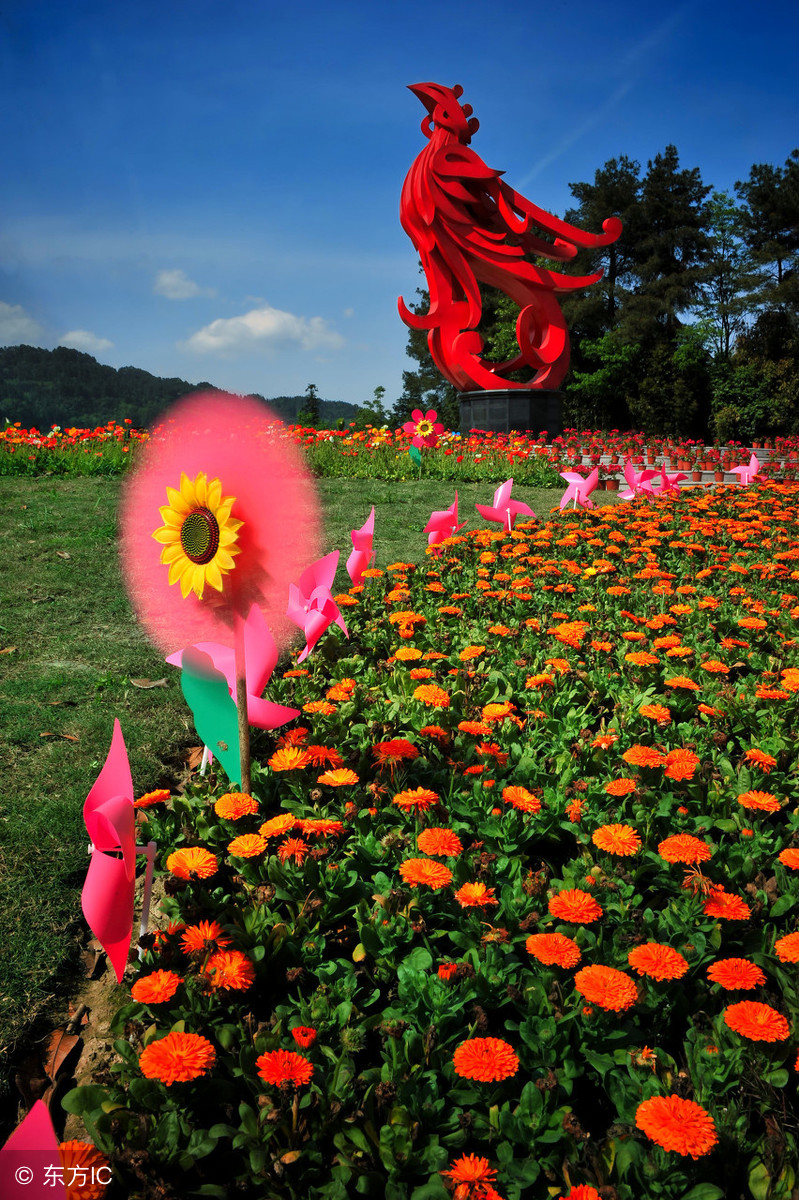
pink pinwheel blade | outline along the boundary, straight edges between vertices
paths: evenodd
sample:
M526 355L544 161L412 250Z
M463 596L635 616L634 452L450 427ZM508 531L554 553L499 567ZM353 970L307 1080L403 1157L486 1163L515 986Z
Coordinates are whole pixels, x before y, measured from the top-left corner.
M135 880L135 817L133 803L133 788L129 764L119 721L115 720L111 746L104 765L84 804L84 822L94 847L82 895L82 908L88 924L104 948L120 981L125 968L132 932Z
M61 1166L59 1145L47 1107L39 1099L0 1150L0 1186L4 1200L31 1200L45 1196L65 1200L67 1191L61 1175L48 1169Z
M373 505L370 514L363 526L358 530L351 531L351 537L353 549L347 560L346 567L348 574L353 585L361 584L363 572L368 568L370 561L374 558L373 543L375 509Z

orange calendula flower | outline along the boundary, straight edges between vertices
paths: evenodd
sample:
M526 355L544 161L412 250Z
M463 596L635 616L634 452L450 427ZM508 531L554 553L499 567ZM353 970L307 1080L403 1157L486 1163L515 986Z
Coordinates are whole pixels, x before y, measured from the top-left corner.
M677 834L669 837L660 842L658 846L658 854L668 862L694 864L709 860L712 854L711 848L704 841L691 835L685 834Z
M331 715L337 711L336 705L325 701L322 700L305 703L302 707L303 711L310 714Z
M793 848L787 848L780 852L778 856L780 862L791 869L795 870L799 870L799 849Z
M275 771L289 771L301 769L307 766L310 760L306 750L299 746L284 746L276 751L268 761L268 765Z
M246 815L250 815L258 811L258 802L250 795L243 793L226 793L217 800L214 806L215 813L222 818L235 821Z
M450 735L448 731L437 725L425 725L419 731L420 735L430 737L439 742L443 743L449 740Z
M173 853L167 858L166 866L169 871L178 878L187 880L208 878L215 874L218 868L218 861L212 853L202 848L197 847L181 848Z
M508 1042L495 1038L471 1038L458 1046L453 1054L453 1064L455 1073L464 1078L487 1082L499 1081L517 1074L520 1060Z
M181 977L171 971L159 970L136 981L131 988L131 996L139 1003L148 1004L163 1003L171 999L182 981Z
M324 766L330 768L337 769L343 767L343 761L340 755L336 749L322 745L314 744L305 746L305 748L310 764L316 767Z
M221 949L231 944L231 940L224 932L220 924L215 921L202 921L195 925L186 927L182 935L181 944L183 952L187 954L196 953L204 954L211 950Z
M699 757L690 749L677 748L668 752L664 760L665 776L674 780L691 779L700 763Z
M549 900L548 911L555 918L574 924L587 924L602 918L603 910L601 906L590 894L579 889L565 889L554 896Z
M160 803L164 803L168 801L170 797L170 793L169 789L159 789L145 794L138 799L134 801L134 808L144 808L153 806Z
M440 798L437 793L429 789L419 787L413 790L408 789L396 794L391 802L407 812L426 812L438 802Z
M775 1009L766 1004L754 1001L741 1001L728 1007L724 1012L725 1023L734 1031L751 1040L771 1042L787 1040L790 1035L790 1028L787 1019Z
M629 824L607 824L599 827L592 835L592 841L598 848L610 853L625 856L635 855L641 847L641 840L638 834Z
M637 1000L637 986L634 980L621 971L606 966L594 964L583 968L575 974L574 980L576 988L590 1003L595 1004L607 1011L623 1011L631 1007Z
M469 661L479 656L485 652L486 647L478 645L469 645L460 652L458 657L463 662Z
M308 852L308 844L301 838L293 837L288 839L278 848L278 857L283 864L291 858L298 864L302 863Z
M703 909L705 915L720 919L737 920L747 920L751 915L750 909L742 898L734 894L728 893L721 887L717 887L706 899Z
M454 894L455 898L462 907L477 907L496 906L498 902L494 895L494 889L480 882L466 882Z
M512 715L515 706L509 702L491 703L484 706L481 711L482 720L486 722L500 721Z
M211 955L205 967L205 973L213 990L246 990L254 983L255 975L253 963L245 954L236 950L221 950Z
M742 806L748 809L773 813L779 811L782 807L782 803L777 797L770 793L766 792L753 790L743 793L737 797L737 802Z
M108 1159L91 1144L73 1140L69 1140L59 1144L59 1159L61 1164L66 1200L101 1200L105 1193L112 1177Z
M317 783L333 787L350 786L359 782L359 777L355 772L347 768L339 768L326 771L318 777Z
M700 689L699 685L689 678L684 676L676 676L664 681L664 686L674 688L686 690L699 691Z
M636 1112L636 1126L663 1149L696 1159L710 1152L718 1141L715 1126L709 1114L696 1102L674 1095L670 1096L654 1096L639 1105Z
M628 777L623 777L618 779L610 781L605 785L604 790L607 794L618 797L630 794L636 789L637 785L636 779Z
M399 872L403 880L413 886L428 886L433 890L437 890L446 886L452 881L452 872L447 866L428 858L411 858L400 864Z
M420 832L417 837L417 844L420 850L425 854L437 856L448 856L452 857L462 854L463 846L460 839L454 831L445 827L431 827Z
M534 814L540 812L542 806L539 798L535 796L522 786L515 785L506 787L502 791L503 800L521 811Z
M449 1177L457 1185L456 1194L464 1200L471 1197L480 1198L487 1195L487 1185L492 1184L496 1178L496 1170L491 1168L488 1159L469 1154L453 1161L449 1169L439 1172L443 1176ZM467 1190L461 1192L462 1187Z
M568 968L574 966L581 959L581 952L575 941L561 934L555 933L540 933L528 936L525 944L527 952L539 961L546 965L557 965Z
M139 1066L145 1078L156 1079L168 1086L178 1082L186 1082L200 1077L210 1070L216 1060L216 1053L210 1041L201 1035L183 1032L171 1032L161 1039L150 1042L139 1056Z
M292 1051L275 1050L262 1054L256 1061L256 1065L258 1076L267 1083L275 1085L290 1084L296 1087L309 1083L313 1075L313 1064L303 1056Z
M270 819L260 826L259 833L262 837L269 838L279 836L293 828L297 825L297 820L291 813L281 813Z
M331 835L338 834L343 832L343 823L337 820L325 818L301 818L299 822L300 829L303 835L310 836L308 835L324 837Z
M394 653L394 658L399 661L417 661L423 657L422 651L416 648L408 647L398 647Z
M611 732L606 732L595 737L590 744L592 748L605 750L610 748L618 739L618 734Z
M745 761L756 766L767 775L777 764L776 758L769 754L756 748L750 748L745 752L744 757Z
M415 699L428 707L439 708L449 708L450 700L449 694L443 689L437 685L421 684L414 690L413 697Z
M419 750L410 742L405 739L393 739L389 741L377 743L372 747L372 752L380 767L389 766L392 770L401 763L415 760L419 755Z
M638 651L625 654L625 661L636 666L656 666L660 661L657 655L647 651Z
M310 1047L315 1041L317 1037L317 1030L312 1027L297 1026L291 1029L291 1035L295 1042L301 1049Z
M713 982L719 984L724 990L752 990L766 983L766 977L763 971L755 964L745 958L726 958L710 965L707 970L707 976Z
M663 705L655 704L642 705L639 709L640 714L659 723L665 724L671 722L671 714L669 709Z
M667 945L650 942L635 947L628 953L628 962L637 973L659 981L679 979L687 972L689 964L682 954Z
M490 736L493 732L490 726L484 722L468 721L461 721L458 725L458 730L475 736Z
M569 1190L568 1195L559 1197L559 1200L601 1200L600 1194L592 1185L584 1184L579 1184Z
M799 961L799 932L795 932L777 939L775 943L774 950L777 957L783 962L795 963Z
M739 627L756 631L761 631L767 629L767 622L757 617L739 617L736 622Z
M228 846L228 854L234 857L243 858L255 857L266 851L268 844L267 839L261 835L255 834L244 834L231 841Z

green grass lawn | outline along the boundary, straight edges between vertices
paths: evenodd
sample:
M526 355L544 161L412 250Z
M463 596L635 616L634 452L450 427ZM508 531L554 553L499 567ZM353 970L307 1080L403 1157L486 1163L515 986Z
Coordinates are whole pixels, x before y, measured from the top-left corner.
M74 968L81 925L80 892L88 861L81 807L108 750L115 716L122 723L137 795L160 786L175 787L185 770L184 755L198 741L174 671L150 645L136 624L121 581L116 543L116 512L120 481L112 478L0 478L0 539L5 566L0 607L0 989L0 1062L5 1063L22 1035L38 1017L54 1010ZM325 517L324 551L342 550L337 586L348 586L344 565L351 546L349 531L363 524L373 503L376 508L375 541L378 567L397 560L422 561L427 540L423 530L432 510L450 506L454 490L450 483L320 479L319 494ZM484 483L459 487L459 513L472 526L483 523L474 511L475 500L490 504L493 489ZM544 518L562 493L521 488L516 494ZM5 1066L0 1072L0 1098L11 1089ZM617 497L599 493L600 504ZM140 686L165 679L166 686Z

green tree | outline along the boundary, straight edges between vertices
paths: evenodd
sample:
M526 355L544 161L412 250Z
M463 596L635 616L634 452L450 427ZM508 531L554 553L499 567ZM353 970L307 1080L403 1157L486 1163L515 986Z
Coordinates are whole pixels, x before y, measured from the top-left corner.
M298 414L297 419L299 423L308 426L319 427L320 419L320 404L317 386L311 382L305 389L305 399L303 408Z
M714 191L708 204L711 249L702 282L696 312L706 322L715 358L729 359L734 342L746 327L746 315L751 307L751 295L759 282L752 255L744 240L744 213L727 192Z
M755 300L760 307L774 308L786 305L795 312L799 307L799 149L793 149L783 168L764 163L752 165L748 180L735 182L736 191L743 204L744 237L760 272Z

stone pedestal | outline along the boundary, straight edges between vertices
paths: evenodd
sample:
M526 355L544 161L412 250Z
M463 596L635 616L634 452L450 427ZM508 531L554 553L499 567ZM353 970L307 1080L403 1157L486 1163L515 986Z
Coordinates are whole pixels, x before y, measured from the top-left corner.
M546 431L548 443L562 434L562 392L554 390L516 388L466 392L459 394L460 406L460 429L463 434L473 429L507 433L513 430L532 432L536 434Z

